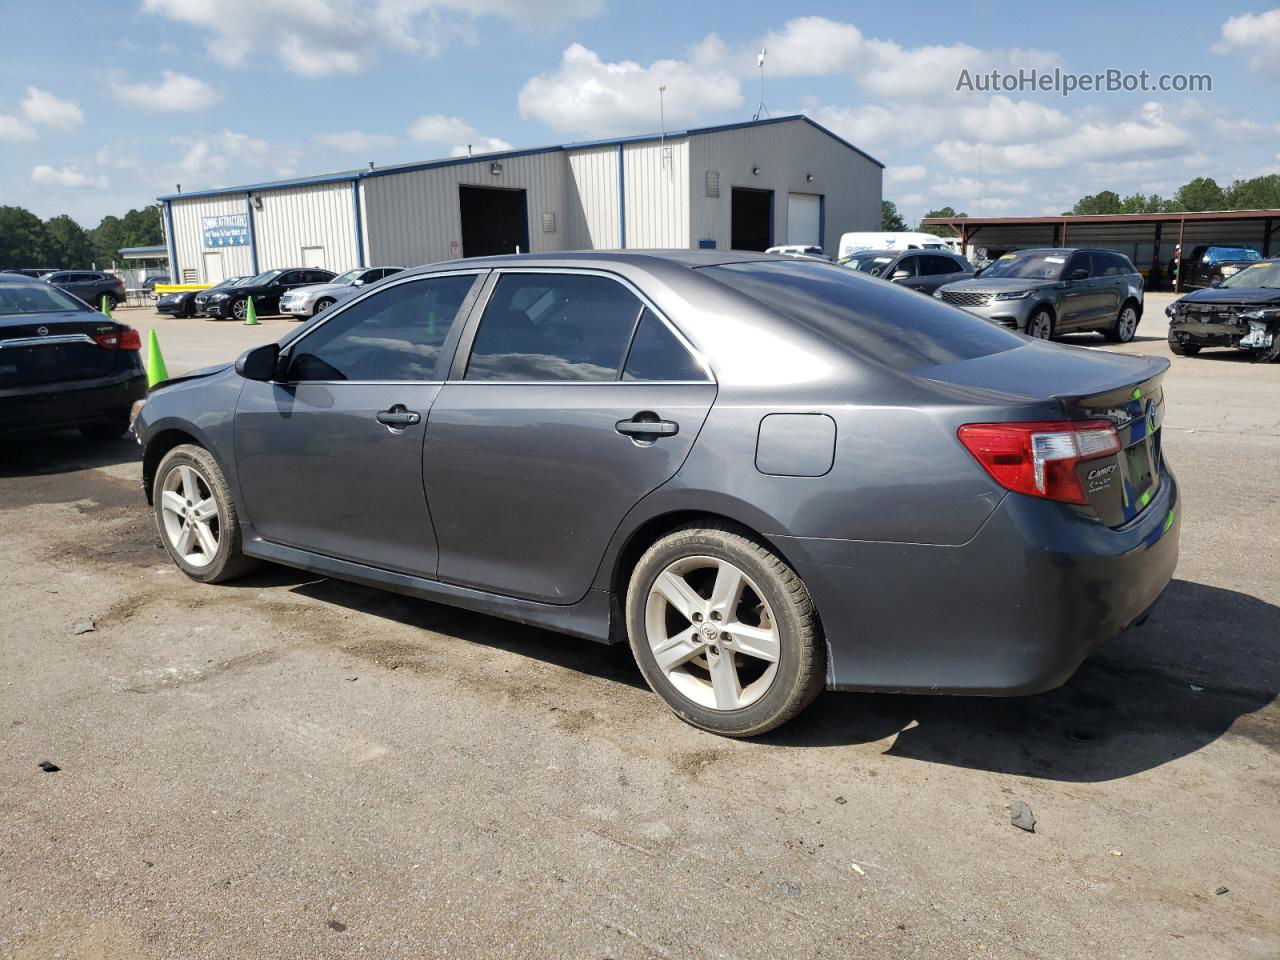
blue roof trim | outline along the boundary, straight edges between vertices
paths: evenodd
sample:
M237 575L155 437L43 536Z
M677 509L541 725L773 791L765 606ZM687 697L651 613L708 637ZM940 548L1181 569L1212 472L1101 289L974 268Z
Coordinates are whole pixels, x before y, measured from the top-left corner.
M597 147L618 147L631 143L654 142L667 138L702 135L797 121L806 123L835 141L883 169L884 164L807 116L798 114L765 119L601 140L574 142L558 145L389 165L368 170L355 170L326 175L164 195L156 199L164 201L227 195L311 185L358 181L370 178L475 163L498 161L542 154Z

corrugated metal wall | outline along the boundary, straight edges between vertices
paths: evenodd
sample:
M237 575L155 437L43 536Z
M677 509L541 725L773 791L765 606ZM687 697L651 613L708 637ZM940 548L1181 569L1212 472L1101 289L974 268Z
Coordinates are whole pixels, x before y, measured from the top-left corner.
M624 145L626 244L627 248L688 248L690 244L689 218L690 206L688 177L689 147L687 138L675 141L668 139L664 144L660 141Z
M609 145L568 152L569 181L568 185L565 244L566 249L610 249L619 247L617 146Z
M563 152L555 151L501 159L502 172L496 176L490 172L491 160L480 158L474 162L367 178L363 182L366 212L365 233L368 240L369 264L396 263L409 267L459 257L463 254L458 186L463 185L525 189L531 253L566 249L566 221L565 158ZM556 231L543 232L543 213L555 213Z
M221 197L194 198L190 200L173 200L171 204L174 232L173 240L177 259L177 280L181 280L185 271L196 270L196 282L210 282L205 273L204 253L217 254L221 262L224 277L253 274L249 246L224 247L216 250L204 248L202 218L246 213L246 200L243 193Z
M324 268L336 272L342 272L357 266L354 210L350 181L337 183L292 187L255 193L262 201L262 209L253 211L260 270L309 265L304 263L303 248L321 247L323 254L314 258L311 265L322 264Z
M701 240L714 240L719 249L729 248L731 237L731 191L734 186L774 190L774 243L784 243L787 236L787 193L792 192L824 195L824 251L834 256L841 232L879 230L882 183L882 168L802 120L710 133L693 138L689 149L690 207L690 243L696 247ZM719 199L706 197L706 173L710 170L719 172ZM759 176L752 173L752 168L760 168Z

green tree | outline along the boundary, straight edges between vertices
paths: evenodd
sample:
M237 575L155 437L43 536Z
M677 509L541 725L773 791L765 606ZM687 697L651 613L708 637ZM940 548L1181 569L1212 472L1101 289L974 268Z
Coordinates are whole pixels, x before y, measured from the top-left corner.
M155 206L149 206L138 210L131 210L122 217L107 215L89 234L93 249L93 259L98 268L109 267L112 262L119 260L118 250L127 247L159 245L164 241L159 211Z
M945 206L939 209L930 211L925 214L925 218L943 217L948 218L968 218L967 213L955 211L951 206ZM928 232L940 237L959 236L958 232L952 227L939 225L926 227L922 225L919 229L923 232Z
M887 232L906 232L907 227L903 218L892 201L882 200L882 211L881 230Z
M1068 215L1083 215L1114 214L1122 212L1122 203L1120 197L1113 191L1106 190L1097 194L1085 196L1078 200Z
M0 206L0 267L40 267L50 265L51 250L48 233L39 217L24 208L11 206Z
M1181 187L1177 192L1174 199L1183 210L1192 211L1221 210L1226 208L1226 194L1213 178L1197 177Z
M49 265L65 269L74 268L89 268L93 259L93 250L88 233L74 220L69 216L64 214L52 218L44 223L49 245Z
M1246 180L1235 180L1226 191L1226 209L1240 210L1245 209L1271 209L1280 208L1280 174L1270 174Z

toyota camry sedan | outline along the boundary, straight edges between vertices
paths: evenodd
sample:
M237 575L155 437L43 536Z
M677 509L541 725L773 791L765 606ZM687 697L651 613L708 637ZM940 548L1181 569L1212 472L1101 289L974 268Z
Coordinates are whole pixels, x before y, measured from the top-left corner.
M173 563L198 582L227 582L262 559L608 643L628 642L647 683L684 721L726 736L754 736L784 723L823 690L1025 695L1062 685L1096 646L1144 620L1174 573L1179 533L1178 488L1161 452L1165 359L1109 354L1035 340L945 304L832 264L759 254L685 251L528 255L452 262L406 271L332 307L306 325L227 364L158 385L136 414L145 490Z

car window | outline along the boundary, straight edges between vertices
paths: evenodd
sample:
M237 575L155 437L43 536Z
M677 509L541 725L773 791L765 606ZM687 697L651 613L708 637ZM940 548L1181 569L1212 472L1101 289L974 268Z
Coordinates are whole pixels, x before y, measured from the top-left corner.
M642 307L640 300L620 283L605 277L576 274L535 274L511 273L500 277L479 324L465 375L466 380L513 381L596 381L616 379Z
M945 275L960 272L962 269L957 262L948 257L939 255L927 255L922 257L922 275Z
M1112 253L1095 253L1093 256L1095 267L1100 276L1107 277L1123 276L1133 272L1127 260L1120 255Z
M447 336L463 302L474 283L475 274L428 277L388 287L358 301L336 315L297 342L292 351L289 380L416 381L443 379L443 369L437 372L437 363Z
M0 286L0 317L28 314L39 314L65 312L86 312L90 309L81 301L50 285L41 283L6 283Z
M986 320L897 285L883 283L843 268L815 262L746 262L700 268L703 273L856 353L898 370L911 370L990 355L1019 347L1024 343L1020 336Z
M622 375L623 380L644 380L661 381L692 380L705 381L707 376L699 363L659 317L645 307L628 351Z
M1067 264L1062 275L1064 279L1070 277L1072 273L1078 270L1084 270L1089 278L1094 276L1090 254L1082 251L1073 254Z
M327 271L311 271L307 277L305 282L312 283L323 283L331 281L336 276Z
M893 265L889 275L891 277L902 271L906 272L907 276L914 277L918 275L919 258L916 256L904 256Z

